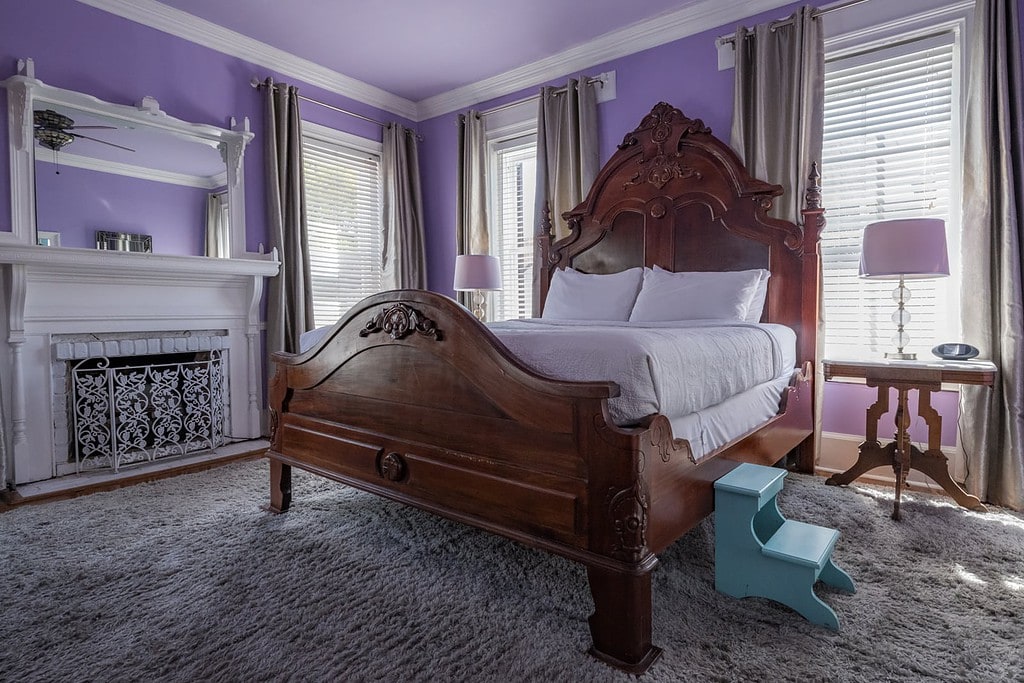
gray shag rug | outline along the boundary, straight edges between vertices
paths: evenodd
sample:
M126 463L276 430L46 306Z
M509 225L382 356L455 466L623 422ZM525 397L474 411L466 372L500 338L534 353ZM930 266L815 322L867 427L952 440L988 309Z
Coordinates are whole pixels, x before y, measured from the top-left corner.
M278 516L260 510L268 495L268 465L262 459L70 500L16 508L0 515L0 679L15 681L635 681L589 657L587 618L592 608L584 570L575 563L297 471L292 511ZM1024 681L1024 516L996 508L984 515L959 508L943 498L912 492L905 497L903 522L890 520L892 491L867 486L827 487L820 478L790 474L779 502L785 517L839 528L842 535L833 558L854 577L858 590L854 596L823 588L819 593L838 613L843 628L838 633L810 624L785 607L760 598L736 600L714 592L712 519L706 520L664 553L654 576L654 641L666 650L643 681L892 681L909 680Z

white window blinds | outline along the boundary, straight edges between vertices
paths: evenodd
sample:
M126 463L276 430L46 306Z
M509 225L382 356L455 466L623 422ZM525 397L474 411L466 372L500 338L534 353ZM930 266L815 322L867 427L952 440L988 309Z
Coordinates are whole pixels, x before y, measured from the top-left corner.
M382 229L380 155L343 144L324 135L314 135L304 132L303 143L306 209L315 320L317 326L332 324L353 305L366 296L380 291L382 287L381 252Z
M864 356L879 357L886 351L895 351L896 324L890 319L897 307L891 295L897 283L861 280L858 275L862 231L867 224L881 220L930 216L945 219L952 277L939 280L915 280L908 283L912 297L906 306L912 317L907 329L911 339L907 351L926 352L938 342L958 339L958 262L960 154L959 121L959 58L954 34L947 33L826 62L822 175L828 222L822 237L822 254L826 356L835 358Z
M536 146L535 135L528 135L492 145L491 160L493 184L491 190L492 201L491 216L491 253L500 257L503 289L494 293L491 319L504 320L530 317L532 310L532 289L534 252L533 223L536 170Z

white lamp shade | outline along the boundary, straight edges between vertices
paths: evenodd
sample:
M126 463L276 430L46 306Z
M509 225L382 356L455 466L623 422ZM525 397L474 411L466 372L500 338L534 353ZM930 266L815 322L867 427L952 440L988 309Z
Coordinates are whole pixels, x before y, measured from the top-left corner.
M923 279L949 276L949 269L944 220L939 219L916 218L883 221L870 224L864 230L859 274L863 279Z
M454 281L454 290L459 291L482 290L502 290L502 285L499 259L494 256L473 254L475 255L457 255L456 259Z

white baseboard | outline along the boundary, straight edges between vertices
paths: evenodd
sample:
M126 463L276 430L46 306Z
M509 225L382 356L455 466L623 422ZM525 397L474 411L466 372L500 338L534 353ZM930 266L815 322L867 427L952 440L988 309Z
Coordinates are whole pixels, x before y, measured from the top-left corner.
M857 461L859 444L863 442L863 437L829 432L822 432L821 445L815 472L826 476L846 471ZM965 461L963 451L958 447L944 447L942 451L949 461L951 479L963 485L965 477ZM895 486L894 474L890 468L879 467L859 477L856 481L887 486ZM924 474L916 470L912 470L908 473L907 482L913 487L945 495L944 490ZM915 444L920 448L924 450L921 444Z

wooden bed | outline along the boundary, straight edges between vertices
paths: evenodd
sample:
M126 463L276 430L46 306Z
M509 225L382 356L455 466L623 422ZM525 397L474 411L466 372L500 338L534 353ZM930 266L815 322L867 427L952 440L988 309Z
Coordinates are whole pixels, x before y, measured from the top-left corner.
M274 354L269 396L271 423L271 509L281 513L291 505L290 470L292 465L584 563L596 609L590 618L593 655L627 672L643 673L662 652L652 644L651 574L659 553L713 511L713 482L741 462L775 463L789 454L803 471L813 469L811 374L798 373L782 397L776 417L696 463L686 442L674 439L667 417L654 414L628 429L613 425L605 401L619 393L616 383L559 381L539 375L522 365L485 326L450 298L427 291L383 292L359 303L314 346L300 355ZM814 356L819 239L823 213L815 187L803 213L808 233L793 223L769 218L766 213L783 188L750 177L733 151L698 121L660 102L626 138L601 171L585 201L567 215L573 234L561 241L540 237L541 270L537 294L543 302L553 269L568 266L592 273L609 273L644 264L675 271L768 268L772 273L763 321L787 324L797 332L798 358L807 369Z

